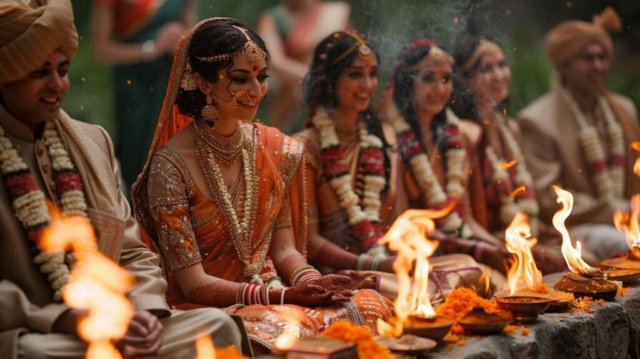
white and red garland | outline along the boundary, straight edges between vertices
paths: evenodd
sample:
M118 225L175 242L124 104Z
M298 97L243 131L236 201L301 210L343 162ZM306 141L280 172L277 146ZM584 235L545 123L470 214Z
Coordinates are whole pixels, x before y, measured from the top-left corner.
M452 211L442 219L442 229L448 233L455 233L462 238L469 238L473 235L470 229L463 219L460 212L464 207L464 196L465 190L462 183L465 177L464 165L466 154L458 128L459 120L450 109L446 107L446 117L448 126L445 131L446 165L446 193L440 184L433 170L428 157L414 132L406 120L400 113L395 105L392 105L388 112L388 118L395 130L398 138L398 144L402 157L408 161L412 174L416 181L418 186L424 190L422 200L427 208L440 209L445 207L453 201L457 204Z
M320 107L316 110L311 122L320 134L321 158L330 186L338 196L341 207L345 209L348 215L352 233L358 240L360 248L371 255L378 256L387 255L385 249L377 244L382 235L380 215L381 200L380 195L386 184L382 141L376 136L369 134L365 124L359 123L359 138L360 150L357 169L357 178L363 181L357 181L361 187L357 189L362 193L362 201L354 191L351 184L351 177L348 164L344 162L344 154L335 131L335 124L324 108Z
M491 177L498 191L500 203L499 216L500 223L506 226L509 225L517 213L520 212L527 214L532 222L539 216L539 204L535 198L535 194L532 187L533 183L532 177L526 166L525 159L519 145L504 116L496 112L494 117L497 124L499 133L503 140L514 164L515 176L512 182L507 161L503 158L499 157L491 146L487 146L485 150L486 155L490 162L493 171ZM516 188L521 188L517 193L513 193Z
M44 228L48 226L51 220L44 194L37 184L34 177L26 163L18 154L12 143L5 135L4 129L0 126L0 169L4 176L9 195L11 199L15 215L22 225L26 233L28 239L38 245ZM81 179L70 157L61 140L53 122L47 122L44 134L44 140L48 148L54 174L54 180L63 214L67 216L78 215L87 217L85 199ZM62 297L62 290L68 279L70 263L64 259L69 259L64 251L50 250L36 255L33 260L43 274L47 275L53 289L55 301L60 301Z
M593 177L600 197L609 199L622 198L624 194L625 176L625 146L622 128L616 119L607 100L602 96L598 96L598 104L604 116L611 148L610 149L611 158L609 163L607 163L605 153L597 129L588 123L583 113L571 95L566 89L562 89L561 91L568 104L574 118L577 122L580 129L579 138L588 163L589 169Z

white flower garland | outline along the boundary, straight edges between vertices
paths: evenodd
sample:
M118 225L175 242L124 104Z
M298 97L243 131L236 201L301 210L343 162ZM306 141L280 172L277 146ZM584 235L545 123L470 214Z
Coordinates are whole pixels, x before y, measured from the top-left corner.
M409 159L410 164L419 187L424 189L424 201L430 206L436 206L441 205L449 199L458 199L465 194L465 190L462 184L465 177L464 168L464 163L467 151L463 148L449 148L445 153L447 166L446 181L446 194L436 176L431 165L427 154L423 151ZM469 238L473 235L470 229L454 209L448 215L444 217L444 230L448 232L460 231L459 235L463 238ZM412 130L405 118L401 114L394 103L388 111L388 118L398 135ZM459 118L448 108L446 108L446 114L447 124L457 128L459 124Z
M359 200L358 196L354 193L351 183L352 179L350 173L346 172L345 174L333 178L328 182L337 195L340 201L340 206L345 209L348 215L350 225L354 225L366 219L372 223L376 223L380 222L380 209L381 205L380 194L386 183L385 177L366 175L364 177L364 190L362 203L362 207L358 204ZM336 133L334 121L329 116L324 108L319 107L311 121L314 126L319 132L321 149L325 149L341 145ZM359 123L359 144L362 149L371 148L382 149L383 145L381 140L375 136L368 133L366 125ZM386 251L378 246L373 246L368 254L376 256L386 256Z
M589 164L601 162L606 166L606 156L597 129L588 123L584 115L570 93L565 89L560 89L569 106L570 110L580 129L579 137L586 157ZM592 173L597 189L598 193L600 197L612 199L617 198L622 198L624 194L625 170L624 166L612 166L599 173ZM603 96L598 96L598 103L604 115L610 142L612 156L621 156L623 159L625 155L625 147L623 133L621 126L617 121L609 104Z
M504 116L496 112L495 117L498 127L499 132L515 162L515 167L516 173L514 181L515 187L524 186L526 191L533 191L533 180L531 175L526 166L525 159L519 145ZM520 212L527 214L532 221L539 216L539 205L536 199L524 198L517 201L511 193L504 193L499 190L499 199L501 203L499 214L500 222L504 225L509 225L517 213ZM486 155L490 162L493 170L492 177L493 181L497 183L508 180L510 175L508 169L503 165L504 159L499 158L491 146L487 146L485 150Z
M13 200L14 213L25 229L25 231L38 225L49 224L51 220L44 194L41 189L29 191L29 192ZM60 301L62 297L62 291L68 279L70 263L65 263L66 252L59 250L51 250L37 254L33 260L43 274L47 274L54 293L53 301ZM44 134L44 140L47 145L53 169L56 173L64 170L74 171L75 168L61 140L53 122L47 122ZM0 126L0 169L5 176L14 175L16 171L27 172L32 176L29 168L24 161L18 154L10 140L6 137L4 129ZM63 214L67 216L80 215L87 217L85 196L81 190L74 190L60 194L60 201Z

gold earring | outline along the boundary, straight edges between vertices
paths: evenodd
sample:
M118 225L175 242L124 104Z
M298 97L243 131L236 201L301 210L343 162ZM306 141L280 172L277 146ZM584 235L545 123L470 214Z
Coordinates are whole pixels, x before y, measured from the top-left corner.
M213 102L213 97L211 94L207 94L206 97L206 101L207 105L202 108L201 115L205 121L213 121L217 120L218 116L218 111L216 107L212 104Z

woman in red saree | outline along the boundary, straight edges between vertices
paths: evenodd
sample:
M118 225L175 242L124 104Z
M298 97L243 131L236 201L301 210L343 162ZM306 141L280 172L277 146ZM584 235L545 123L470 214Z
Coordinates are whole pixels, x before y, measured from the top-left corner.
M300 327L300 336L313 335L335 319L346 319L375 331L377 319L392 315L390 303L374 291L364 290L355 293L342 287L350 280L340 276L323 276L306 262L306 205L303 145L273 128L250 123L267 91L268 54L261 39L242 23L226 18L215 18L200 22L180 43L173 67L171 79L147 164L133 191L134 210L152 248L161 254L163 267L168 283L167 299L170 305L185 309L206 306L220 307L242 318L252 343L270 349L289 321Z

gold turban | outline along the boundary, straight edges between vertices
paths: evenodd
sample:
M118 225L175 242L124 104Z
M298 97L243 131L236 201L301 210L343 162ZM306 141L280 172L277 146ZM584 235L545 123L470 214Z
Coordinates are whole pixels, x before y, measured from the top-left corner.
M0 84L12 82L24 78L29 74L43 65L50 54L56 50L60 51L71 60L75 55L78 45L78 35L74 23L74 17L70 0L50 0L47 5L33 8L28 5L22 0L0 0ZM42 4L43 0L37 1Z
M545 39L547 53L554 66L558 67L571 60L581 53L587 45L595 42L600 44L603 48L607 57L611 59L613 55L613 46L611 38L608 32L618 31L622 30L621 20L613 8L607 7L601 14L594 16L592 23L581 21L565 21L548 32Z

